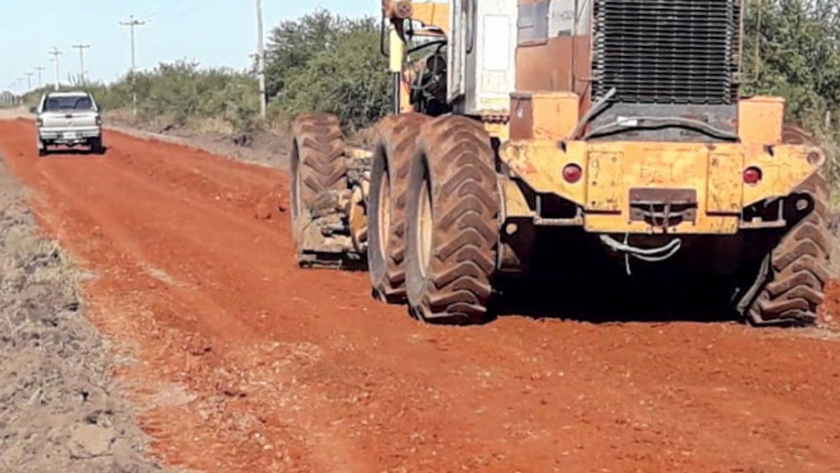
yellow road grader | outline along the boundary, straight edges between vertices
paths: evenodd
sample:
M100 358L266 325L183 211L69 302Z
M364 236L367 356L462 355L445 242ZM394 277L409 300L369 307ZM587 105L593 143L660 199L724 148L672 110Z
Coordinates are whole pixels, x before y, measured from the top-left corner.
M407 303L413 316L428 323L470 324L486 322L493 315L496 287L506 277L570 276L618 268L631 274L656 268L700 274L732 283L732 308L753 325L804 325L816 323L828 275L827 209L829 188L822 172L826 155L808 137L784 126L784 100L771 96L742 97L740 86L749 79L742 66L746 0L451 0L447 2L383 0L382 51L389 57L393 83L393 113L379 123L376 145L368 152L346 147L338 118L318 113L296 117L291 165L292 215L300 265L307 267L337 267L361 262L369 269L374 296L390 303Z

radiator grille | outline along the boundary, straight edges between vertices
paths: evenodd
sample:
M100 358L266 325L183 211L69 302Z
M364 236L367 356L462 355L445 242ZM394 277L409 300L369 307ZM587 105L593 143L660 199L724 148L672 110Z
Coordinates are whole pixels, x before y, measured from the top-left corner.
M617 89L616 101L626 103L662 103L729 104L736 102L738 93L735 81L740 43L740 0L595 0L594 17L594 90L596 97L602 97L613 88Z

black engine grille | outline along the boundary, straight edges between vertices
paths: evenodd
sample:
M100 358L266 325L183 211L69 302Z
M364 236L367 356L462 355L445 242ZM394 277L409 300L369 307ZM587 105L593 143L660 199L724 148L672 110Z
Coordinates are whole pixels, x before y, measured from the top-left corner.
M736 103L738 92L735 82L740 40L740 0L595 0L594 17L595 36L594 43L594 91L597 98L604 97L613 87L618 91L614 101L626 103L683 103L716 105Z

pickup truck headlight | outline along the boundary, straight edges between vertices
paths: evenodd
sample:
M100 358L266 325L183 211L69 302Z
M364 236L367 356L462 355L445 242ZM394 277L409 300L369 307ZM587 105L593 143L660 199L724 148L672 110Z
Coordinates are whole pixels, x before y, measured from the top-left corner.
M102 124L102 119L100 115L96 115L95 121L96 119L96 124L97 126L101 126Z

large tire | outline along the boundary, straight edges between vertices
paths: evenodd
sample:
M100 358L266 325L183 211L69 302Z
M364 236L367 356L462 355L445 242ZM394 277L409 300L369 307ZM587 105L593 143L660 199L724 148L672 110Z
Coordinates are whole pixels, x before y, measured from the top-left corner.
M406 266L407 295L411 313L427 323L468 325L487 322L491 316L489 310L497 259L500 205L495 168L495 154L489 136L478 122L459 116L442 116L424 126L410 170L407 217Z
M380 125L373 161L370 186L368 263L374 296L378 299L391 303L404 303L406 299L405 280L405 225L409 172L416 143L422 127L431 118L422 114L410 113L386 117Z
M345 148L340 123L337 117L325 114L308 114L297 117L293 124L293 140L291 158L291 216L297 246L299 262L304 263L303 250L300 245L298 232L310 223L310 213L325 193L332 191L342 191L348 189L348 172L346 160L344 156Z
M753 325L782 325L805 326L819 323L818 307L824 301L825 286L829 278L830 243L828 232L830 201L830 186L822 171L813 175L794 192L789 207L796 206L795 194L809 194L813 200L813 210L789 229L765 261L760 277L766 282L746 312L749 320ZM802 130L785 128L785 142L792 144L813 144L812 140Z

